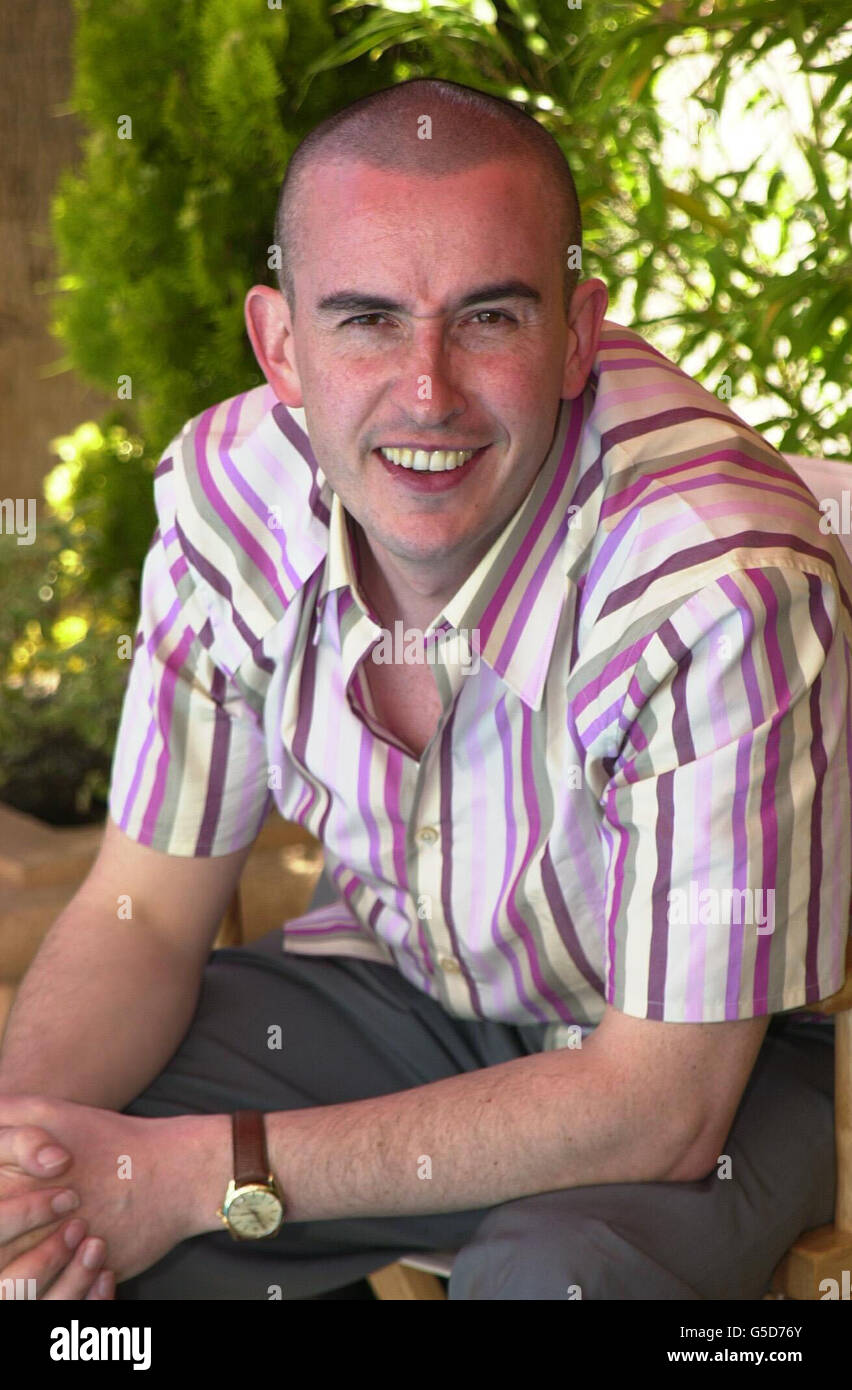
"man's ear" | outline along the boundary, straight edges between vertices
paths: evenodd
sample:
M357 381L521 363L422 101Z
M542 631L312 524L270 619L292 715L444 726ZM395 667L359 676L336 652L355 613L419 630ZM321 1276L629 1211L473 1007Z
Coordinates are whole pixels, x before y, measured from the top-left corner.
M568 338L561 396L565 399L575 399L584 389L598 349L602 325L608 305L608 289L602 280L592 278L579 283L574 290L569 311Z
M247 330L255 356L267 380L281 402L289 406L299 407L303 405L301 386L295 360L293 331L289 305L281 292L265 285L255 285L247 293L245 304L245 318Z

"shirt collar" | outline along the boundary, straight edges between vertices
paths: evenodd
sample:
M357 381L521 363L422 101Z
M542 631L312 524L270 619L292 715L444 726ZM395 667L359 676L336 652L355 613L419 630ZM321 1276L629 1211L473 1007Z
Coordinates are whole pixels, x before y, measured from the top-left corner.
M553 646L568 591L568 575L574 553L580 549L579 508L570 505L578 480L579 445L592 394L587 390L579 400L561 402L551 448L528 494L474 570L433 621L429 631L449 624L496 674L532 709L540 709ZM334 590L347 589L367 619L371 614L359 586L346 511L338 495L329 491L330 512L327 556L317 600L320 605Z
M330 514L327 559L318 595L318 603L322 603L330 592L348 586L360 608L367 614L368 609L358 585L356 560L352 549L351 536L347 523L348 515L338 495L330 490Z

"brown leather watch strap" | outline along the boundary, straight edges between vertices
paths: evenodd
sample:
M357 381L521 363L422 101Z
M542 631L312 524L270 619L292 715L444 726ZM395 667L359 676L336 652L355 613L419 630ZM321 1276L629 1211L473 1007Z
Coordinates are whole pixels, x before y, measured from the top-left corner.
M232 1119L234 1168L234 1180L237 1186L253 1183L268 1183L270 1173L267 1158L263 1112L256 1110L239 1110L234 1113Z

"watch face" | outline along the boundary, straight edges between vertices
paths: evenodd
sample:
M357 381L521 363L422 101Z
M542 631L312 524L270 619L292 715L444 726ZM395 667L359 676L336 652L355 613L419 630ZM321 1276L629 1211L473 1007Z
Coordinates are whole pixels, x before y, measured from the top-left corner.
M283 1207L277 1196L265 1188L250 1186L239 1190L228 1206L226 1214L228 1221L235 1232L243 1238L261 1238L275 1231L281 1221L283 1214Z

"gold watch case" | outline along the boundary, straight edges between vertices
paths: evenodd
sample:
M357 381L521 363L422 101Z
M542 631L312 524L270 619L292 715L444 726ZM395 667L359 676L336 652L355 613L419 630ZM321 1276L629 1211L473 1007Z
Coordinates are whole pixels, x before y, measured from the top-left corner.
M236 1240L254 1240L271 1237L279 1231L285 1216L284 1202L276 1189L274 1177L270 1174L267 1184L254 1183L237 1186L233 1178L229 1183L222 1206L216 1212Z

